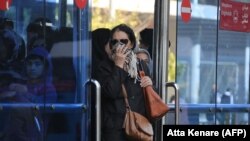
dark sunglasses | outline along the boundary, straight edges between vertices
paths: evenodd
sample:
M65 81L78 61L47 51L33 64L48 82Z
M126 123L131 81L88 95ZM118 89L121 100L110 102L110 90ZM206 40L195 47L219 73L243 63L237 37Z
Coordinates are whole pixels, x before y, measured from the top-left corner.
M127 44L129 40L127 39L122 39L118 40L116 39L112 39L110 42L113 47L115 45L119 42L126 45Z

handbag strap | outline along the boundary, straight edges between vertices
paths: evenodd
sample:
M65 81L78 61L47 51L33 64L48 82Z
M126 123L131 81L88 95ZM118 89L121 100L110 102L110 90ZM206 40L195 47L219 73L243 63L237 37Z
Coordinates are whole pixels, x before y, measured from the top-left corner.
M140 78L143 79L141 78L145 76L145 72L142 70L140 70L139 73ZM144 96L145 94L145 88L142 88L143 92Z
M129 108L130 110L129 102L128 101L127 94L124 84L122 84L122 93L124 97L126 108Z

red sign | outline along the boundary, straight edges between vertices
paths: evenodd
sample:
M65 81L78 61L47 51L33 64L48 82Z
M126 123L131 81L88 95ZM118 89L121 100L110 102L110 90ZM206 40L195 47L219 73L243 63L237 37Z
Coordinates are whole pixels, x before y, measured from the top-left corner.
M82 9L86 7L87 1L88 0L75 0L76 6L80 9Z
M221 30L228 30L244 32L250 32L250 27L249 18L248 18L250 14L250 5L249 3L245 3L237 2L229 0L221 0L220 7L220 23L219 25Z
M186 23L190 21L191 15L191 5L189 0L183 0L181 4L181 14L182 20Z
M8 10L12 2L12 0L0 0L0 10L4 10L2 11Z

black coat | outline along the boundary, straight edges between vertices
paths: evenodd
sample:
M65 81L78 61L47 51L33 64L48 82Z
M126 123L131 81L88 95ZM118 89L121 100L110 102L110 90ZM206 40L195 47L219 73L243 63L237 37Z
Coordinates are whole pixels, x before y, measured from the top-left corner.
M35 114L37 113L33 110L35 109L27 108L12 108L10 112L10 116L7 120L8 125L6 124L4 141L43 141L44 132L44 128L43 126L44 124L42 118L41 120L41 115ZM39 130L40 128L40 132Z
M101 87L101 96L102 122L101 120L102 128L102 133L101 137L103 141L113 141L111 140L120 141L127 140L125 136L124 130L122 128L126 110L125 107L124 97L123 97L121 85L124 83L128 95L128 99L131 109L145 116L146 116L146 112L143 93L142 88L139 81L136 81L128 76L128 73L114 64L111 60L105 60L99 65L97 75L97 79L100 83ZM145 63L143 63L145 70L146 75L150 74L147 67Z

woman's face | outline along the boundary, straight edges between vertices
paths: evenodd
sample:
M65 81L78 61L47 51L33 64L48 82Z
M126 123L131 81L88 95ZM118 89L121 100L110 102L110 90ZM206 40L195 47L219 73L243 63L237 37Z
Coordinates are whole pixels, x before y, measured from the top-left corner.
M44 62L40 59L30 59L29 61L28 59L27 65L26 67L28 76L32 79L36 79L41 77L43 73L45 67Z
M133 44L132 43L129 39L127 34L125 32L121 31L117 30L119 31L115 31L112 38L111 43L112 46L116 45L115 44L119 42L125 44L125 46L129 48L130 49L134 48L133 47Z
M136 57L144 61L148 64L149 64L149 58L147 54L143 52L138 53L136 55L138 56Z

